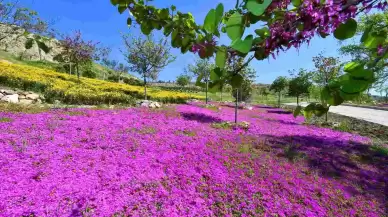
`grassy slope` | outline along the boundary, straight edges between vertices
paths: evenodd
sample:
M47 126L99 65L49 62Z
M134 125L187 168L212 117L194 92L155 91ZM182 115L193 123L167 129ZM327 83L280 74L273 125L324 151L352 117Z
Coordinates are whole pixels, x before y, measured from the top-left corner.
M58 63L51 62L45 61L36 61L20 60L16 57L4 51L0 51L0 60L5 60L13 63L20 64L28 65L37 67L42 68L53 70L58 66ZM93 63L92 68L92 69L97 75L97 79L103 79L103 74L109 72L109 69L97 63ZM129 78L131 77L136 78L135 76L129 74L125 75L125 76Z

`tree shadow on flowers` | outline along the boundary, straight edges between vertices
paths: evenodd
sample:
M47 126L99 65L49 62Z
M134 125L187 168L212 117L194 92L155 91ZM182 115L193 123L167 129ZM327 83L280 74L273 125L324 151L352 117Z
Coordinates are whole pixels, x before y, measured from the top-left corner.
M252 107L256 108L269 109L280 109L278 108L269 106L261 105L256 105Z
M290 111L286 111L278 109L279 110L268 110L267 113L282 114L292 114L292 112Z
M222 119L209 115L201 113L187 112L181 112L181 118L182 116L185 120L189 120L196 121L202 123L207 123L222 122Z
M378 200L384 202L384 195L388 174L388 156L380 153L372 149L370 145L357 142L339 140L334 138L310 136L288 136L278 137L270 135L265 135L267 143L278 156L289 157L304 155L304 159L311 170L317 171L323 176L333 178L348 184L354 184L362 189L362 193L353 186L347 186L346 192L353 194L365 194L366 192L374 197Z

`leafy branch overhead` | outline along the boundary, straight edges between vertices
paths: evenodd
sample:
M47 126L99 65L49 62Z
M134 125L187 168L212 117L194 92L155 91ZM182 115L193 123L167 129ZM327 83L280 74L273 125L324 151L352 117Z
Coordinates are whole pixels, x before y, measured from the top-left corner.
M338 1L328 0L324 1L308 0L281 0L277 1L267 0L247 0L237 1L236 7L228 11L224 11L224 7L222 3L209 10L203 23L197 24L192 14L176 11L175 5L168 8L158 8L142 0L111 0L111 3L117 7L119 12L123 13L128 10L130 15L126 24L138 23L142 32L147 35L154 30L161 30L166 37L170 37L170 42L173 48L180 48L182 53L190 52L198 54L200 58L206 58L215 57L218 70L223 70L228 59L233 56L245 57L251 54L247 63L253 59L263 60L271 56L275 58L280 51L286 51L293 47L298 48L316 36L324 38L331 34L339 40L345 40L353 37L357 31L358 23L354 18L361 12L369 12L372 8L384 11L388 4L386 0L358 0ZM330 93L324 95L329 98L338 97L345 99L350 98L367 88L375 81L372 68L374 63L347 68L345 74L335 81L328 84L326 90ZM382 59L387 59L387 53L383 46L386 45L387 31L371 32L366 27L361 42L368 48L374 50L376 63ZM230 38L230 45L218 44L222 32ZM262 28L254 29L255 34L244 34L246 29L251 28L258 22ZM337 103L342 100L331 100Z

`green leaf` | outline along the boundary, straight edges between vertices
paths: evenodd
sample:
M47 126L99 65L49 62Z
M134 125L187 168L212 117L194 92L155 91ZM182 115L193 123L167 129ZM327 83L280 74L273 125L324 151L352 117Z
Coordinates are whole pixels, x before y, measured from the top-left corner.
M238 74L236 74L231 77L231 81L230 82L232 87L235 88L239 88L241 86L243 79L242 75Z
M341 87L341 91L347 94L354 94L362 92L366 90L367 90L371 83L370 81L360 79L356 79L352 77L351 77L347 80L345 80L341 82L342 86Z
M265 40L260 37L256 37L255 39L254 37L253 44L253 45L263 43L261 42L265 42L263 41Z
M170 7L172 11L176 11L176 6L175 5L171 5L171 7Z
M303 110L303 114L304 116L307 120L311 119L311 118L313 114L313 113L314 112L310 111Z
M118 10L121 15L127 8L127 5L121 5L121 3L118 7Z
M131 27L132 21L132 20L133 19L129 18L128 17L127 22L128 27Z
M293 115L295 118L301 113L302 109L302 107L301 106L297 106L293 113Z
M215 93L219 91L221 86L219 81L215 81L217 82L213 82L209 83L209 92L214 93Z
M151 33L152 29L151 27L150 27L148 22L145 22L141 23L141 30L143 34L148 35Z
M297 28L299 31L303 31L304 27L304 24L303 23L299 23L297 24Z
M369 36L371 29L372 31L373 25L371 25L367 27L364 32L360 40L361 43L364 43Z
M336 91L336 93L335 91L327 101L328 104L333 106L337 106L343 103L344 101L344 99L343 99L338 91Z
M217 52L216 57L216 64L219 68L223 69L225 66L226 61L227 59L227 55L226 48L224 47L220 47Z
M301 5L302 1L300 0L292 0L292 3L294 7L299 7Z
M267 55L265 55L265 49L263 48L258 48L260 49L256 50L254 55L257 60L262 60L267 58Z
M360 68L364 68L364 65L366 65L361 63L355 62L351 62L347 63L344 67L344 71L346 72L350 72L354 70L356 70Z
M172 32L171 37L172 41L174 41L176 39L179 32L179 31L180 30L176 29Z
M115 6L119 3L119 0L111 0L111 4Z
M182 46L184 47L188 46L191 39L192 38L188 35L187 35L183 38L182 42Z
M244 32L243 18L241 14L238 12L236 12L230 16L229 19L226 24L226 31L229 38L233 41L237 39L241 39L242 36Z
M340 92L341 99L342 98L345 100L352 100L360 96L360 94L358 93L353 94L349 94L342 92Z
M263 39L264 39L270 36L270 32L268 28L266 27L264 27L260 29L257 29L256 28L255 33L261 37Z
M253 41L253 37L252 35L248 35L244 40L238 39L232 42L231 47L236 50L242 53L248 53L250 50L252 46Z
M357 30L357 23L354 19L350 18L344 23L340 24L334 32L335 39L336 38L340 40L343 40L351 38L354 36Z
M211 9L208 13L205 19L204 24L203 26L205 30L211 33L213 33L215 31L216 27L216 11L213 9Z
M219 3L216 8L215 13L215 23L217 27L218 25L221 21L223 16L224 11L224 7L222 3Z
M168 18L169 16L169 10L166 8L165 8L161 10L159 16L159 18L163 20Z
M168 24L164 26L163 34L167 37L171 32L172 32L173 28L172 24Z
M344 100L340 95L341 94L337 91L339 90L331 90L327 85L321 92L321 99L325 101L330 105L336 106L342 104Z
M365 47L370 48L377 48L377 46L383 44L385 42L387 34L385 33L387 32L382 32L378 34L374 33L368 35L363 43Z
M359 68L359 69L351 71L352 72L347 72L351 75L357 78L362 78L366 80L371 80L369 81L373 82L374 74L374 72L372 70L368 69Z
M212 81L216 81L220 79L219 75L217 74L215 70L219 69L218 70L220 69L218 68L211 70L210 76L210 80Z
M327 113L329 109L329 108L324 106L320 104L316 104L314 109L313 112L316 116L320 117Z
M251 13L257 16L258 16L262 15L270 4L271 4L272 0L263 0L263 3L261 4L256 0L247 0L246 7Z
M181 53L185 54L191 47L190 44L186 46L184 46L182 45L181 49Z

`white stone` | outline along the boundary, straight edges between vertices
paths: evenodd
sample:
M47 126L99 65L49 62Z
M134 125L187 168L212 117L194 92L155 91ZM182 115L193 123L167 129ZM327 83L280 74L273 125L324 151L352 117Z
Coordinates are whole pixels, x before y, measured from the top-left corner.
M155 102L155 104L156 108L160 108L162 106L157 102Z
M24 99L26 99L26 96L24 95L19 95L19 100Z
M144 103L146 102L140 104L141 107L147 107L148 108L149 107L149 103Z
M155 103L150 103L149 106L149 108L156 108L156 107Z
M1 98L2 101L5 101L11 103L17 103L19 102L18 95L19 94L15 94L11 95L7 95Z
M35 100L39 99L39 95L34 93L26 95L26 98L31 100Z
M5 95L0 92L0 99Z
M8 89L4 90L3 89L3 93L5 93L5 95L12 95L16 94L16 92L12 90L6 90Z

